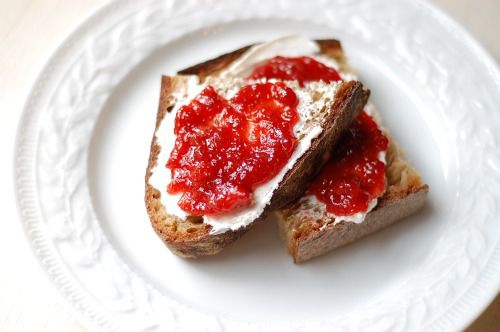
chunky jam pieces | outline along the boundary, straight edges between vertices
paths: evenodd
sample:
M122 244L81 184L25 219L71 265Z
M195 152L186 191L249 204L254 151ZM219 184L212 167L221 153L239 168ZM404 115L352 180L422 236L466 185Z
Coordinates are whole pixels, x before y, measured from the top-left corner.
M336 70L325 65L317 61L310 57L305 56L299 57L287 57L277 56L257 66L253 71L249 77L249 79L272 78L283 80L297 80L302 87L308 82L321 80L328 83L341 80L340 76Z
M385 152L388 146L388 139L370 116L366 113L362 112L337 144L330 160L309 188L309 193L313 194L322 202L326 204L327 211L338 216L348 216L368 210L370 202L382 195L385 190L385 164L379 160L379 154Z
M276 83L261 83L244 86L234 97L228 100L217 93L212 86L208 86L188 104L180 108L176 115L174 131L176 135L175 145L166 166L170 169L172 175L167 190L170 194L182 193L178 204L183 210L193 215L215 215L227 213L251 204L253 190L259 185L273 178L286 165L298 142L293 131L294 126L299 120L299 115L296 109L299 101L295 93L282 82Z

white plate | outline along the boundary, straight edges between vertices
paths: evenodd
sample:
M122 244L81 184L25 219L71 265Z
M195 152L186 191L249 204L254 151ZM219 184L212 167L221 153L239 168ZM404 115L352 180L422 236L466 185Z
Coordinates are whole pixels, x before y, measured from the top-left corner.
M497 294L500 283L500 229L499 224L500 188L500 112L500 73L491 59L465 31L426 2L390 1L173 1L116 2L103 7L75 30L49 61L29 96L19 130L16 169L18 202L28 238L42 266L58 290L87 325L95 330L177 330L181 331L308 330L456 330L469 324ZM421 213L367 239L303 265L294 265L281 245L272 221L258 228L218 256L194 261L177 259L163 245L150 227L143 203L144 176L159 94L160 73L169 73L252 42L295 32L318 38L333 37L341 39L352 63L359 71L361 79L372 89L372 99L381 111L386 124L431 187L428 205Z

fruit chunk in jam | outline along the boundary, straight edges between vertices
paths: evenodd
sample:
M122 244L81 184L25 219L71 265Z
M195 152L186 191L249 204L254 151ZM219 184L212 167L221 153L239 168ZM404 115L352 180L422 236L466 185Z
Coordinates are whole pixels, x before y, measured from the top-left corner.
M388 139L370 116L366 113L362 112L337 144L330 160L309 188L309 193L316 196L318 200L326 204L327 211L338 216L349 216L359 212L366 212L371 201L382 195L385 190L385 164L379 160L379 153L387 151Z
M340 76L336 70L323 64L308 56L296 57L289 57L277 56L257 66L253 71L249 77L249 79L269 78L274 78L282 80L297 80L302 88L306 82L316 81L332 82L341 80Z
M299 116L296 109L299 101L293 90L287 87L284 83L261 83L244 86L234 97L228 100L218 94L213 87L208 86L188 104L180 108L176 114L174 131L176 135L176 142L166 165L171 171L171 181L166 190L171 194L182 193L178 204L183 210L193 215L214 215L227 213L251 204L254 187L274 177L287 163L297 143L293 130L294 125L298 122Z

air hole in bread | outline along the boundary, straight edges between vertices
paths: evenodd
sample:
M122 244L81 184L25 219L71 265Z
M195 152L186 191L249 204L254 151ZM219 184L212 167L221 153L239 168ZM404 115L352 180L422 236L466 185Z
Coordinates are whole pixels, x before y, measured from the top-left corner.
M203 217L201 216L187 216L186 219L189 222L195 224L199 224L203 223Z

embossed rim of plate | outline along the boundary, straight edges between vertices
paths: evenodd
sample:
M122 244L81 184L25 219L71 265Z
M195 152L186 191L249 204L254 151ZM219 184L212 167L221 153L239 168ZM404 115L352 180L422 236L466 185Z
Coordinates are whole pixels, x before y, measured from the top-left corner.
M90 39L90 43L96 42L101 38L96 32L100 28L112 30L111 26L121 23L118 19L129 20L132 15L123 15L128 9L138 5L131 1L109 3L92 14L70 34L53 55L39 76L26 103L19 127L16 145L15 172L17 201L20 214L29 241L35 254L48 277L74 310L89 327L105 330L119 329L121 317L105 312L92 301L91 297L78 284L66 267L60 260L47 235L40 204L40 198L35 171L35 160L41 135L41 123L39 118L44 112L48 113L45 105L54 98L55 93L49 94L55 88L49 85L61 84L62 79L66 80L62 63L67 64L68 60L82 58L93 45L83 48L79 41ZM480 270L476 272L474 282L440 316L427 323L426 328L440 330L462 328L481 312L496 294L500 285L500 245L498 237L487 249L491 254ZM426 2L405 2L396 4L390 3L391 9L406 8L410 10L421 10L436 24L440 25L449 35L462 41L469 48L473 59L481 62L486 75L494 86L500 87L500 73L494 61L473 38L445 14ZM292 4L300 8L300 2L284 2L269 4L265 2L259 2L259 6L245 6L245 13L229 15L242 6L235 3L210 1L199 2L186 1L181 9L192 13L201 12L201 8L208 6L212 8L224 10L225 18L215 16L214 22L263 17L278 17L277 11L272 6L280 7L286 15L279 16L307 20L309 14L305 11L299 14L297 10L288 12ZM172 312L197 315L209 330L235 329L242 326L235 322L227 321L223 318L208 317L200 313L194 313L182 305L171 301L167 303ZM115 85L139 60L160 45L156 41L142 46L137 60L131 62L123 71L116 74L109 86ZM494 175L498 175L499 165L498 155L490 151L484 161L490 163ZM212 22L207 19L198 26L192 26L188 29L179 29L165 38L164 42ZM314 8L330 7L334 4L319 0L306 4ZM164 9L170 14L182 2L173 0L167 3ZM495 144L498 138L488 131L488 137L477 137L477 143L483 143L485 139L492 139ZM339 322L349 328L360 327L360 324L350 324L349 316ZM178 318L165 324L177 323L177 329L188 329ZM143 10L156 6L159 2L142 2ZM144 284L144 292L151 292L153 297L158 295L148 284ZM315 19L322 15L328 19L327 10L314 13ZM382 0L372 5L365 1L362 5L371 6L379 6L388 1ZM337 6L342 8L352 6L343 1L338 1ZM144 282L131 271L132 276L139 283ZM385 314L400 315L399 311L389 311ZM499 120L498 114L492 114L493 119ZM144 322L141 327L147 327L150 322ZM103 239L102 245L111 246ZM253 7L259 7L259 11L254 11ZM100 95L104 102L106 95ZM116 254L110 246L110 253ZM324 326L331 326L331 321ZM413 308L408 305L408 311Z

